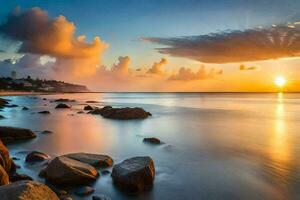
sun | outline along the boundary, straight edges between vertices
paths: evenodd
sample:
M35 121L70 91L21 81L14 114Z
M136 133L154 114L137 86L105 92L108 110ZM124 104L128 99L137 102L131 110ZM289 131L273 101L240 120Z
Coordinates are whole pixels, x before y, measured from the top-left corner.
M274 81L275 85L281 88L282 87L286 84L286 80L283 76L279 76L277 77L276 77Z

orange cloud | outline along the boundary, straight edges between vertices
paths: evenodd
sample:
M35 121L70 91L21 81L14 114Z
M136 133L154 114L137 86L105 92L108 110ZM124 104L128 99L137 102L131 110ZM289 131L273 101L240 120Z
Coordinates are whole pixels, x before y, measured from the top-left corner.
M15 9L8 17L6 22L0 26L0 32L11 39L21 42L21 46L19 50L20 53L28 53L42 55L48 55L56 58L56 63L54 67L57 72L63 72L67 71L76 76L82 76L94 74L96 71L97 67L100 63L100 57L102 53L108 46L106 43L102 42L99 37L95 37L91 43L86 43L84 34L78 37L75 37L75 25L67 20L63 15L53 19L49 18L47 12L38 8L33 8L22 12L20 9Z
M167 59L163 58L158 62L155 62L152 66L147 72L147 73L154 74L161 74L165 73L163 71L163 66L167 64L168 63Z

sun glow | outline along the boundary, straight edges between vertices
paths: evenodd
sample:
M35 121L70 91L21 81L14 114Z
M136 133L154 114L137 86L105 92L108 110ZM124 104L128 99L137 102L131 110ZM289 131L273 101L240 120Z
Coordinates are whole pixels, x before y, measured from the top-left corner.
M281 88L282 87L286 84L286 80L283 76L279 76L275 78L274 82L276 85L277 86Z

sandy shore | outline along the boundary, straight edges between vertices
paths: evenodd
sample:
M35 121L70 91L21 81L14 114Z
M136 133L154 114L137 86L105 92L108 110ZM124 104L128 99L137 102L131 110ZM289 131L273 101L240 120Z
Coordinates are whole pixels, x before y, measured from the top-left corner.
M0 96L15 96L30 95L41 95L54 94L52 93L39 92L35 92L19 91L0 91Z

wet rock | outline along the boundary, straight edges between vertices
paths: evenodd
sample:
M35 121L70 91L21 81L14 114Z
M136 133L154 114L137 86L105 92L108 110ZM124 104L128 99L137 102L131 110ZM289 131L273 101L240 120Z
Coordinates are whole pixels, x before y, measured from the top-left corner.
M124 160L124 161L120 163L115 165L113 168L112 175L111 175L115 184L121 189L127 192L134 193L146 190L150 188L153 184L153 183L155 176L155 169L153 160L149 157L148 156L146 157L136 157Z
M29 110L29 108L27 107L23 107L22 110Z
M88 182L93 181L98 177L98 171L93 167L89 165L70 158L63 156L59 156L52 160L47 166L40 174L45 177L48 181L54 184L61 185L76 185L83 184Z
M40 114L50 114L50 111L39 111L41 112L37 112Z
M9 103L9 101L5 99L1 98L0 99L0 108L2 108L6 107Z
M133 108L125 107L127 108L113 108L110 106L106 106L100 109L96 109L92 111L89 112L89 114L99 114L102 116L106 118L123 120L138 119L144 119L152 115L150 114L152 113L147 112L142 108L137 107Z
M36 137L35 133L34 133L29 129L19 128L11 127L7 127L1 126L0 129L0 139L5 143L13 142L18 140L22 140L34 138Z
M25 174L24 174L12 173L14 174L10 174L9 177L10 182L14 182L24 180L33 180L33 178Z
M78 111L77 114L83 114L86 113L82 111Z
M20 160L20 158L16 157L12 157L12 160Z
M40 133L44 134L52 134L54 132L47 130L45 130Z
M110 171L108 170L103 170L100 172L102 175L106 175L110 174Z
M58 99L54 100L54 102L77 102L75 100L67 99L63 98Z
M59 200L59 199L55 193L47 186L43 184L37 182L31 181L18 181L1 187L0 188L0 192L1 200Z
M56 192L58 196L63 196L68 194L68 192L64 190L60 190Z
M33 151L27 155L25 161L26 162L32 163L35 162L40 162L50 159L50 156L44 153L36 151Z
M5 107L11 108L20 107L18 105L14 104L10 105L6 105Z
M7 173L4 168L0 165L0 186L6 185L9 184L9 177Z
M157 144L161 144L161 143L160 139L153 137L149 137L151 138L144 138L143 141L144 143Z
M0 119L5 119L5 117L1 115L0 114Z
M88 105L84 107L84 110L94 110L94 108L92 106Z
M43 100L47 100L47 98L43 98Z
M58 109L62 109L71 108L69 105L62 103L59 104L54 108Z
M94 196L93 195L92 200L111 200L111 198L101 194L100 195Z
M80 196L84 196L92 194L94 191L94 189L92 187L88 186L83 186L85 187L81 187L76 190L75 189L75 194Z
M12 163L13 163L11 159L10 160L9 152L5 145L3 144L1 140L0 141L0 166L2 166L4 170L8 173L11 171Z
M64 155L65 156L72 159L88 164L95 167L99 167L103 168L112 166L113 165L113 161L111 157L106 155L95 154L87 153L74 153L70 154Z
M101 103L98 101L86 101L86 103Z

